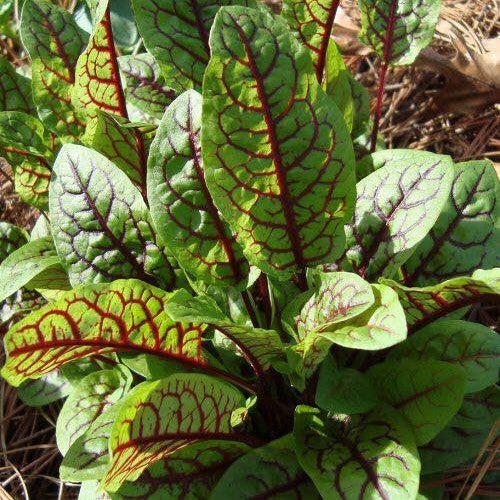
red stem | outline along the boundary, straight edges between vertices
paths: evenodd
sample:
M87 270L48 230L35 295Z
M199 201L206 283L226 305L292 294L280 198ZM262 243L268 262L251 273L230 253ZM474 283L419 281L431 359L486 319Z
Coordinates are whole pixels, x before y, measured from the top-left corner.
M330 39L334 21L336 14L338 8L341 0L334 0L331 5L329 11L320 47L320 51L318 57L316 65L316 73L317 79L320 84L322 83L327 51Z

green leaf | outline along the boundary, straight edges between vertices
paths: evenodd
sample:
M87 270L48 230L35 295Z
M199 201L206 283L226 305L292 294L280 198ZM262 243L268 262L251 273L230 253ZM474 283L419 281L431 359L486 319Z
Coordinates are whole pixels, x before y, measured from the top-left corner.
M23 201L41 210L46 210L48 207L48 198L49 186L51 178L51 171L45 160L39 157L25 160L15 168L15 188L16 192Z
M495 226L498 215L497 196L500 191L500 185L493 164L486 160L458 163L454 167L454 177L450 195L435 224L428 234L419 244L404 266L404 284L421 286L434 284L458 276L469 275L478 268L488 269L498 263L498 249L500 241L500 232Z
M359 0L359 6L361 13L361 30L359 36L362 42L368 45L383 59L384 63L394 65L408 65L414 62L419 53L431 42L438 19L441 5L440 0Z
M166 307L167 313L174 321L210 324L238 346L247 360L257 372L268 369L273 360L283 355L284 347L277 332L234 323L219 308L216 302L208 296L192 297L185 289L176 291L172 294Z
M318 409L300 405L296 410L295 417L294 433L297 456L301 465L314 482L323 498L334 499L369 498L398 499L415 498L418 492L420 463L412 434L403 420L394 410L387 406L380 406L370 413L347 417L343 415L322 415Z
M188 88L201 89L204 72L210 56L209 36L214 18L219 8L224 5L255 5L253 0L202 0L193 2L186 0L132 0L138 27L148 51L154 56L158 63L166 82L179 93Z
M0 275L2 278L0 282L0 302L8 297L24 286L28 288L71 289L66 274L61 266L60 260L54 248L50 237L46 237L27 243L23 246L12 253L0 264Z
M32 77L33 97L40 117L46 128L58 135L64 141L71 141L78 137L82 131L82 124L78 119L71 103L72 88L75 81L75 68L78 57L85 47L87 40L87 36L76 24L71 14L48 0L27 0L24 4L21 23L21 36L23 44L27 50L32 62Z
M0 54L0 111L15 111L24 112L29 114L33 113L35 108L32 100L31 83L29 79L16 72L14 67L9 63L6 57Z
M294 443L292 435L287 435L250 452L237 460L226 472L212 492L210 500L223 500L234 497L237 490L239 499L272 498L296 498L319 499L320 497L314 486L297 461L294 449Z
M409 358L417 360L430 359L445 361L461 366L465 370L466 382L465 392L477 392L497 382L498 376L500 353L500 337L492 330L480 324L464 321L443 319L432 323L419 331L391 351L387 359L395 361L402 358Z
M48 217L44 214L40 214L37 219L30 233L30 241L34 241L34 240L46 237L51 237L50 225Z
M341 114L319 87L307 49L301 46L282 19L264 11L238 7L223 7L217 15L210 37L212 56L205 75L203 90L203 111L202 148L207 184L217 206L232 228L249 261L270 275L285 280L296 272L331 260L340 255L344 247L344 219L351 216L354 199L354 173L352 145Z
M28 380L22 383L17 389L18 394L20 398L25 404L33 407L37 407L46 405L65 397L72 392L73 388L71 384L63 377L59 370L55 370L35 380Z
M364 86L360 83L350 74L348 80L351 88L351 92L353 103L353 122L351 135L355 138L361 137L360 136L367 131L370 115L370 96Z
M134 397L120 413L113 427L110 439L111 465L103 482L105 490L116 491L125 480L133 481L138 478L147 467L180 449L198 441L221 440L246 442L247 438L231 431L230 420L232 411L244 404L243 396L236 389L211 377L198 374L177 374L162 380L143 384L140 391L135 392Z
M68 272L72 284L108 281L125 277L135 277L167 288L173 285L174 275L163 249L157 246L148 211L140 193L121 170L99 153L78 145L65 144L61 150L53 167L54 179L51 183L49 197L52 230L55 246Z
M110 498L106 493L100 490L99 482L94 481L90 480L82 483L79 491L78 500L109 500Z
M127 113L123 89L121 84L110 18L110 13L107 0L98 0L94 29L91 35L88 46L78 59L75 71L75 82L72 95L72 101L75 108L81 110L83 115L91 118L95 116L96 110L100 109L119 116L127 117Z
M11 253L25 244L28 240L28 235L25 230L8 222L0 221L0 263Z
M199 326L174 323L164 311L169 298L168 293L137 280L118 280L110 284L103 284L82 286L64 294L62 298L29 315L10 329L5 338L6 362L1 374L13 385L17 386L26 378L38 378L70 361L93 355L104 354L119 351L134 351L153 354L166 358L178 360L190 366L205 366L205 361L201 352L201 335Z
M38 292L21 289L2 303L0 303L0 325L5 324L28 313L37 310L46 303L44 299Z
M387 284L397 292L401 304L405 312L410 331L415 331L435 320L465 306L484 300L496 300L500 290L500 268L485 271L479 270L469 277L454 278L433 286L412 288L404 286L391 280L383 280L383 283Z
M453 175L452 161L449 157L423 151L395 150L377 152L370 155L370 161L379 168L356 184L358 196L353 223L348 227L347 246L347 257L361 276L371 278L381 275L391 277L410 256L416 245L423 239L434 224L449 194Z
M148 196L152 217L159 235L184 269L196 278L205 282L220 285L234 285L240 283L248 274L248 266L228 226L221 218L207 188L201 157L200 137L202 96L192 89L184 93L171 104L163 117L152 145L148 163Z
M370 381L365 375L358 371L350 368L338 368L333 358L329 355L322 364L320 369L316 392L315 402L321 409L335 413L348 414L366 413L375 407L378 402L375 391Z
M157 119L161 119L167 106L174 100L177 94L176 91L166 84L165 80L160 73L160 69L154 57L148 53L140 53L142 54L123 56L118 58L120 69L126 83L125 92L127 101L149 115Z
M377 390L380 398L386 401L402 413L411 425L418 446L428 443L433 438L444 428L460 407L463 400L465 385L465 371L460 367L450 363L428 359L422 360L405 359L396 361L389 361L376 365L369 369L367 373Z
M144 190L146 183L146 173L147 165L145 137L139 129L131 127L125 119L97 110L95 117L88 120L86 129L81 141L84 145L104 155L126 174L129 178L139 189Z
M318 81L321 83L323 79L327 56L333 24L340 0L329 0L322 3L310 0L284 0L282 14L289 23L292 28L298 32L298 36L303 45L309 49L314 66Z
M440 472L462 464L477 456L491 428L500 416L500 390L496 385L481 392L466 395L462 406L448 426L429 443L420 449L423 471L427 473Z
M119 365L117 368L97 371L88 375L77 385L64 404L58 416L56 428L56 437L57 445L63 457L77 438L84 434L87 428L112 405L122 398L129 388L132 381L132 375L126 367Z
M194 443L171 454L163 460L154 463L137 479L133 482L125 482L120 488L116 494L112 494L113 499L147 498L151 500L174 499L192 499L211 498L210 494L227 467L243 454L248 451L249 447L243 443L219 441L198 442Z

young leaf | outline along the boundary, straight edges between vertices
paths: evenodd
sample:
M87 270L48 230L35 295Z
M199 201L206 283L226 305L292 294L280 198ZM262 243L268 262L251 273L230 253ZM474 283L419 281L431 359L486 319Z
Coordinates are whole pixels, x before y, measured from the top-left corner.
M198 374L177 374L162 380L143 384L126 407L121 411L112 429L110 440L111 464L104 481L104 489L115 492L123 482L137 479L146 468L155 462L167 457L174 452L198 441L218 440L246 442L247 438L232 431L230 423L231 412L244 404L243 398L239 391L214 378Z
M498 245L500 241L500 234L495 225L498 214L497 195L500 191L499 182L492 163L486 160L478 161L477 160L454 165L454 178L450 195L436 223L427 235L419 244L404 266L404 283L410 286L421 286L433 284L457 276L468 275L479 268L487 269L494 266L498 261Z
M69 283L66 274L61 266L60 260L54 248L50 237L46 237L28 243L23 246L12 253L0 264L0 275L2 279L0 282L0 302L24 286L28 288L70 289Z
M8 222L0 221L0 263L11 253L25 244L28 240L28 235L25 230Z
M411 425L418 446L428 443L433 438L442 430L459 409L463 400L465 385L465 371L460 367L453 364L429 359L416 361L411 359L405 359L396 361L389 361L373 366L367 372L378 392L380 398L386 401L402 413Z
M482 270L476 271L470 278L466 277L454 278L433 286L417 288L406 287L392 280L381 280L395 290L398 294L400 302L404 310L410 331L416 331L435 320L465 306L485 300L497 300L500 289L500 267L486 271Z
M370 157L373 164L382 166L360 181L357 185L358 198L353 223L348 228L347 247L347 256L361 276L371 278L381 275L391 277L410 256L416 245L423 239L434 224L449 194L453 173L451 158L423 151L397 150L375 152Z
M37 107L38 114L46 128L58 135L64 141L71 141L78 137L82 130L82 124L78 119L71 103L71 94L73 85L75 81L75 68L78 57L82 52L87 41L87 36L77 25L73 17L69 12L47 0L27 0L24 4L21 23L21 36L23 44L27 50L32 62L32 76L33 98Z
M58 416L56 428L56 439L58 448L63 456L67 453L72 444L79 438L94 421L115 403L123 397L130 387L132 376L127 368L119 365L118 368L97 371L84 377L64 404Z
M119 70L113 38L108 0L97 0L94 24L94 29L87 47L78 59L75 71L75 82L72 97L75 108L83 110L85 115L91 118L95 116L97 108L119 116L127 117L126 105L123 90L120 79Z
M418 492L420 464L412 433L397 412L387 406L379 406L371 413L351 416L339 415L323 416L318 409L300 405L296 410L295 417L294 433L297 456L301 465L314 482L323 498L341 499L354 498L415 498Z
M477 456L491 428L500 416L500 390L497 385L478 393L470 394L465 396L463 405L447 427L430 442L419 450L422 458L423 473L437 473L458 466Z
M46 210L48 207L48 198L49 186L51 178L51 171L45 160L39 157L35 157L22 161L22 163L15 167L15 188L16 192L23 201L41 210Z
M166 307L167 314L175 321L201 323L207 324L214 327L238 346L247 360L257 373L270 367L270 362L283 355L284 347L277 332L234 323L231 319L227 318L223 312L219 309L215 301L206 295L193 298L186 290L182 289L176 291L172 294Z
M59 370L56 370L35 380L28 380L22 383L17 389L19 397L25 404L34 407L43 406L63 398L72 392L73 388L71 384L62 376Z
M200 327L173 322L164 311L169 298L168 293L139 281L130 279L116 281L111 284L99 284L80 287L67 293L60 299L31 314L11 328L5 338L6 362L1 374L13 385L17 386L26 378L38 378L70 361L94 355L120 351L135 351L153 354L169 359L179 360L190 366L205 366L205 361L201 352L201 338Z
M205 498L212 498L211 494L218 481L224 472L236 459L249 450L248 446L242 443L227 441L201 441L180 449L163 460L153 463L135 482L125 482L112 498L146 498L150 499Z
M34 105L32 99L31 84L30 80L16 72L14 68L3 55L0 55L0 112L5 111L15 111L24 112L30 114L34 112Z
M140 193L122 171L102 155L79 145L65 144L61 150L53 167L54 179L50 186L49 201L52 231L56 248L67 269L72 284L110 281L124 277L136 277L150 283L158 283L167 288L172 286L174 278L173 271L164 252L156 243L148 211Z
M436 321L422 329L391 351L387 359L396 361L402 358L409 358L417 360L428 359L435 359L459 365L465 370L466 382L465 392L477 392L497 382L500 356L500 337L492 330L480 324L464 321L443 319Z
M361 30L359 36L362 41L373 49L383 60L385 64L396 65L408 65L414 62L419 53L423 49L431 42L440 12L441 0L359 0L359 6L361 13Z
M160 69L154 57L147 53L124 56L118 58L119 67L126 83L125 92L127 101L149 115L157 119L161 119L167 106L174 100L177 94L175 90L169 87L160 73Z
M201 159L200 138L202 97L196 91L190 90L178 97L169 107L163 117L152 145L148 163L148 198L153 220L160 236L175 256L180 265L197 279L210 283L221 285L234 285L240 283L248 274L248 266L227 224L222 220L207 188Z
M314 486L297 461L294 449L294 441L292 435L287 435L250 452L237 460L226 472L212 492L210 499L215 500L223 500L234 497L236 490L239 499L269 498L296 498L319 499L320 497Z
M192 2L185 0L132 0L137 24L146 48L157 60L165 79L178 93L188 88L201 89L204 72L210 56L209 36L214 18L220 6L233 4L254 6L253 0L237 0L233 2L228 0L204 0Z
M287 20L292 28L298 31L299 38L303 45L310 50L318 82L322 82L333 23L341 0L329 0L323 3L310 0L285 0L283 7L282 14Z
M304 269L338 257L344 247L344 219L352 214L354 187L353 150L341 113L320 88L307 50L299 44L283 20L264 11L238 7L223 7L217 15L211 34L212 57L205 73L203 96L202 152L208 186L217 206L231 226L251 263L283 281L299 270L301 276L301 287L305 289Z

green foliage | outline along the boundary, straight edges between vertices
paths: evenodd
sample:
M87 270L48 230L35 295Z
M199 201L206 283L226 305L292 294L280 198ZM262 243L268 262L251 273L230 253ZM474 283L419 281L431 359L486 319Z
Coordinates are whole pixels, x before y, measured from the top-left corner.
M42 212L32 232L0 221L0 326L6 329L4 377L28 405L39 406L61 400L55 438L63 456L60 479L81 484L80 498L417 498L421 476L464 464L474 458L499 414L497 335L468 312L473 304L499 302L497 179L492 165L486 159L454 164L450 157L417 150L381 150L354 161L367 147L371 119L368 93L352 76L330 35L338 1L286 0L282 17L252 2L189 2L182 0L135 0L131 3L91 0L76 7L89 15L88 30L57 2L25 0L19 32L32 67L16 69L0 57L0 153L13 167L16 190L22 199ZM383 58L382 92L387 65L410 64L430 40L439 9L438 2L370 2L361 1L362 39ZM0 27L13 5L0 6Z

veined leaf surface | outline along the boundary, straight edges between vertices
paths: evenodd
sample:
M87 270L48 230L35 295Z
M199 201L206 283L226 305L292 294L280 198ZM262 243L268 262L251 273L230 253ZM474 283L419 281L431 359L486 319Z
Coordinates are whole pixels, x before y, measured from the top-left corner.
M36 407L43 406L65 397L70 394L73 388L71 384L62 376L59 370L55 370L35 380L28 380L22 383L17 389L18 396L26 405Z
M373 366L367 372L378 392L380 399L386 401L402 413L410 423L418 446L428 443L433 438L445 427L461 406L463 399L465 387L465 371L460 367L453 364L434 360L420 360L404 359L396 361L389 361Z
M121 72L125 79L126 85L125 90L127 101L158 120L162 118L166 108L175 98L177 94L175 90L169 87L160 73L160 69L154 57L148 53L140 53L142 54L122 56L118 58L118 61Z
M248 275L248 265L228 226L221 218L208 190L202 163L200 137L202 96L192 89L182 94L171 104L163 117L152 145L148 163L148 196L152 217L158 232L183 268L196 278L206 282L221 285L237 285Z
M169 288L173 284L174 274L163 249L157 245L148 210L140 193L123 172L101 154L79 145L67 144L61 149L53 168L55 177L50 187L49 200L52 232L56 248L67 269L72 284L108 281L125 277L135 277L147 282Z
M87 35L77 25L73 17L69 12L47 0L27 0L24 4L21 23L21 35L22 41L28 52L32 62L32 74L33 98L37 107L38 114L46 127L66 140L73 140L79 136L82 131L82 124L78 119L71 103L72 88L75 81L75 68L77 60L87 43Z
M119 68L113 38L108 0L97 0L95 8L94 30L90 38L88 46L78 59L75 72L75 83L72 98L75 108L84 110L84 114L90 117L95 116L95 110L100 109L127 118L127 112L124 94L120 79Z
M454 278L438 284L426 287L406 287L392 280L383 280L383 283L387 284L397 292L407 320L410 331L415 331L433 321L449 313L468 305L485 300L497 300L500 292L500 267L489 270L478 270L470 277Z
M404 284L421 286L434 284L453 277L469 275L478 268L488 269L499 264L498 251L500 243L500 230L494 226L499 213L497 197L500 192L500 184L492 163L486 160L461 163L454 165L454 177L450 195L435 224L427 235L419 244L404 266Z
M5 338L5 349L8 357L1 374L15 387L28 378L37 378L71 361L93 355L121 351L145 352L170 359L177 359L190 365L203 366L205 362L201 352L201 330L199 326L175 323L164 313L169 297L168 293L137 280L116 280L111 284L100 284L83 286L66 293L62 298L29 315L10 329Z
M60 452L64 456L71 446L90 426L95 420L115 403L123 397L130 387L132 376L129 370L122 365L116 368L107 370L101 370L90 374L83 378L65 402L58 416L56 428L56 441Z
M296 498L319 499L320 497L317 491L307 475L298 463L294 448L294 441L292 435L287 435L250 452L237 460L225 473L209 497L213 500L225 500L232 497L237 490L239 499L269 498Z
M348 227L347 248L347 256L361 276L371 278L381 275L391 277L410 256L416 245L423 239L434 224L449 194L453 175L452 160L448 157L422 151L396 150L376 152L369 157L375 166L384 165L357 183L357 201L353 223Z
M66 274L62 268L60 260L54 248L52 241L50 237L45 237L28 243L9 255L0 265L0 274L2 277L0 284L0 302L24 286L31 288L66 289L70 288Z
M398 413L387 406L379 406L373 412L360 415L333 415L328 417L315 408L298 406L295 415L294 435L298 460L315 484L323 498L335 499L368 498L415 498L418 492L420 465L417 451L411 431Z
M212 56L205 75L203 90L202 149L208 187L217 206L231 226L249 261L266 272L284 281L296 272L338 257L344 247L344 219L352 214L354 173L352 146L341 114L322 91L317 81L309 54L288 29L285 21L262 10L254 10L242 7L223 7L217 15L211 34Z
M16 166L14 175L15 181L15 188L16 192L24 202L29 204L41 210L46 210L48 207L48 199L49 187L51 176L51 171L44 159L39 157L35 157L22 161L22 163Z
M358 0L361 13L361 30L359 35L362 42L371 47L387 64L398 65L409 65L415 60L421 50L431 42L439 15L441 4L440 0Z
M241 393L236 389L211 377L197 374L177 374L162 380L142 384L141 391L137 390L133 399L120 413L113 427L110 439L111 465L104 480L104 488L110 491L116 491L125 480L136 480L147 467L180 449L202 440L247 441L232 430L230 424L231 412L245 403Z
M8 222L0 221L0 263L10 254L15 250L27 243L28 239L28 235L25 230Z
M435 359L459 365L465 370L466 380L466 392L477 392L497 382L498 378L500 351L500 337L491 329L477 323L456 320L442 319L432 323L417 332L404 342L392 350L387 359L396 361L402 358L409 358L417 360L426 359Z
M35 108L32 98L31 83L29 79L17 73L14 68L3 55L0 55L0 112L7 111L15 111L24 112L29 114L33 112Z
M329 43L334 20L340 0L327 0L322 2L315 0L285 0L283 7L282 14L287 20L292 28L298 31L299 38L303 45L310 50L318 81L322 82Z
M266 330L249 326L237 324L227 317L218 307L216 302L207 295L192 297L185 289L174 291L166 307L166 312L174 321L201 323L211 325L236 344L242 351L245 357L257 373L261 370L265 370L269 368L271 361L283 355L284 346L277 332L272 330Z

